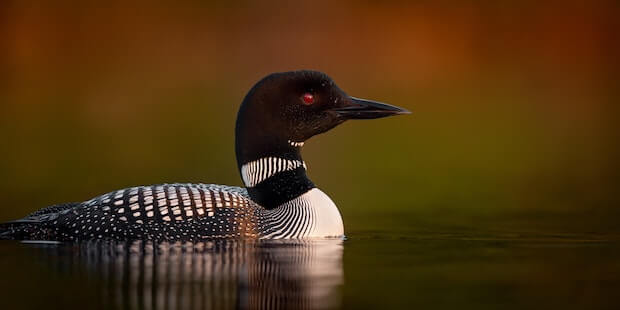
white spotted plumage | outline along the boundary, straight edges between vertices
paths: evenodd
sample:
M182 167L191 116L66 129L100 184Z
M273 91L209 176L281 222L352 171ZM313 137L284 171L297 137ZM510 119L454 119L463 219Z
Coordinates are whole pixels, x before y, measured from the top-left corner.
M325 237L338 237L343 236L342 220L338 209L327 195L315 188L273 209L265 209L251 200L244 188L199 184L170 184L162 188L146 187L131 188L124 191L107 194L73 206L60 212L41 215L48 217L48 223L54 223L49 229L55 229L59 240L105 239L124 240L129 239L170 240L186 238L192 239L211 238L231 238L240 237L247 238L280 239ZM163 192L163 198L156 200L153 196ZM116 199L105 202L108 196ZM188 199L174 202L180 197ZM119 206L115 201L123 201Z

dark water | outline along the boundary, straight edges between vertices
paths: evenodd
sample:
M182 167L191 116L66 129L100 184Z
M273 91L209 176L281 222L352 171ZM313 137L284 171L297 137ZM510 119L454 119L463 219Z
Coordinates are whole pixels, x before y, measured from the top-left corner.
M395 235L388 232L377 231L354 234L348 240L296 241L223 241L195 243L154 244L146 242L119 243L97 242L74 244L38 244L0 241L0 261L2 305L4 309L22 308L67 309L80 308L157 309L221 309L240 308L263 309L412 308L437 309L533 309L618 309L620 305L620 242L616 237L591 234L453 233L448 232Z

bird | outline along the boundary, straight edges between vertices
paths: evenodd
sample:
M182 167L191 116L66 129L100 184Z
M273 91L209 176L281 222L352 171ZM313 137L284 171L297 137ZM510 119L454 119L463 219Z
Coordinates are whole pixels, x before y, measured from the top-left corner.
M299 70L270 74L258 81L245 96L238 111L235 127L235 151L238 169L245 188L225 185L176 183L131 187L107 193L86 201L53 205L30 214L21 219L2 223L0 227L0 238L20 240L79 241L101 240L124 241L132 240L183 241L218 239L277 239L344 238L344 226L340 211L330 197L318 188L307 176L307 167L301 156L301 148L308 139L325 132L348 120L361 119L372 119L411 113L406 109L384 103L348 96L327 74L317 71Z

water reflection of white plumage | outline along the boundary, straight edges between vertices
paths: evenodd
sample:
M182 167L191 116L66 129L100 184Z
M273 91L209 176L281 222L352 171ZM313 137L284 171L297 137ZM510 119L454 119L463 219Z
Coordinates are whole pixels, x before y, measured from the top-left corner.
M268 309L313 309L338 308L340 303L340 287L343 281L342 260L343 249L341 240L251 241L221 241L191 243L155 243L138 241L130 243L90 242L77 244L45 245L46 260L58 267L60 272L70 272L79 269L87 271L89 280L97 281L96 286L100 288L100 306L104 308L147 309L229 309L233 308Z

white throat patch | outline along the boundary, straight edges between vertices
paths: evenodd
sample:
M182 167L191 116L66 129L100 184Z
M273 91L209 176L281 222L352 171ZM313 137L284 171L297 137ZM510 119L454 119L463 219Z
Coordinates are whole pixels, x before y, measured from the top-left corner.
M300 167L307 168L305 162L297 160L292 160L275 157L266 157L244 164L241 168L241 172L244 183L246 187L253 187L278 173L291 170L294 170Z
M304 142L296 142L289 140L288 141L288 142L291 146L296 147L302 147L304 144Z

